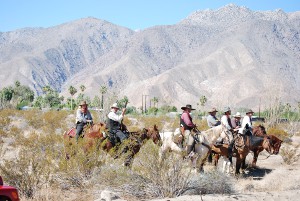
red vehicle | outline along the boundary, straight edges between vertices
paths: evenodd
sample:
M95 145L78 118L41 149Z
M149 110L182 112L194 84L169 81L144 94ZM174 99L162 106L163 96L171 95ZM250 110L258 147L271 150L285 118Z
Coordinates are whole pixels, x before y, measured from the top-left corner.
M18 194L18 193L17 189L11 186L7 186L3 185L3 181L1 175L0 178L0 201L20 201Z

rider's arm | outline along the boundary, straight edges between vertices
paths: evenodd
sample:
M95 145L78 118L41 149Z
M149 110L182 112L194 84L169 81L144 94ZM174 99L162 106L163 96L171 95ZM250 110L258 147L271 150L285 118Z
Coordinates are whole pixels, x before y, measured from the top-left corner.
M216 121L218 120L213 117L214 116L209 115L207 118L207 123L209 127L218 126L216 125L220 122L218 121Z
M121 120L122 120L124 115L123 114L123 113L120 115L115 114L117 113L111 112L108 114L108 118L115 121L121 122Z
M227 128L225 129L231 130L232 129L228 122L228 120L227 116L223 115L221 119L221 123Z
M77 110L76 115L76 123L79 122L84 122L85 124L84 120L85 120L81 112L81 110Z
M242 124L242 126L243 129L246 127L247 123L250 128L252 127L249 116L246 115L243 119Z
M86 121L90 123L93 122L93 119L91 114L90 111L87 111L87 118L88 120Z

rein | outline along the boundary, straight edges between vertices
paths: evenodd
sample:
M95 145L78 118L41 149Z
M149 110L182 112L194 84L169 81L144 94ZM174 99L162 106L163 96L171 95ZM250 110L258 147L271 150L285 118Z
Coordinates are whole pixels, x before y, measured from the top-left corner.
M194 129L196 132L195 136L193 136L196 143L199 143L200 141L198 137L199 134L200 136L201 132L196 126ZM210 145L203 142L201 142L201 145L205 146L209 151L210 153L211 151L211 146Z

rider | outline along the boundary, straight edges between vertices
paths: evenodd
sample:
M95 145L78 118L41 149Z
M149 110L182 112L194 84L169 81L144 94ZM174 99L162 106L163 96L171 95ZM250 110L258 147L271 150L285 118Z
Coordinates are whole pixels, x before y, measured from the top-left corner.
M252 133L252 116L254 113L250 108L246 113L245 117L243 119L241 128L242 128L243 131L247 126L248 128Z
M117 140L116 138L118 138L121 142L129 137L128 134L123 131L122 131L121 127L122 125L122 121L124 117L126 110L126 108L124 108L123 107L122 112L119 116L117 113L119 109L117 103L114 103L111 107L111 111L108 115L109 123L108 121L111 141L114 145L115 144Z
M193 122L190 114L192 110L194 110L190 104L188 104L184 107L182 107L180 108L184 111L183 112L180 118L180 125L182 132L187 148L187 155L189 155L192 151L195 144L194 139L194 138L191 133L191 130L195 128L196 126Z
M212 108L209 112L208 110L209 115L207 117L207 123L210 128L217 126L221 124L221 122L217 119L216 114L218 111L217 112L216 108Z
M238 129L241 127L241 123L240 119L241 121L241 116L240 112L238 112L232 117L235 117L231 120L232 128L234 129Z
M88 107L88 103L87 105L86 101L82 101L79 105L80 107L77 109L76 114L76 141L78 141L79 136L82 134L84 126L88 124L93 124L93 119L90 112L89 113Z

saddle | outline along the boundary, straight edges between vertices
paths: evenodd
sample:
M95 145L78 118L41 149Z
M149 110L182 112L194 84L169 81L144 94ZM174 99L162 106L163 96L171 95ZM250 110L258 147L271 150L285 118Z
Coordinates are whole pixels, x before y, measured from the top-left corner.
M234 147L238 150L242 151L244 149L245 145L245 137L242 135L238 134L237 136L236 134L234 145Z

